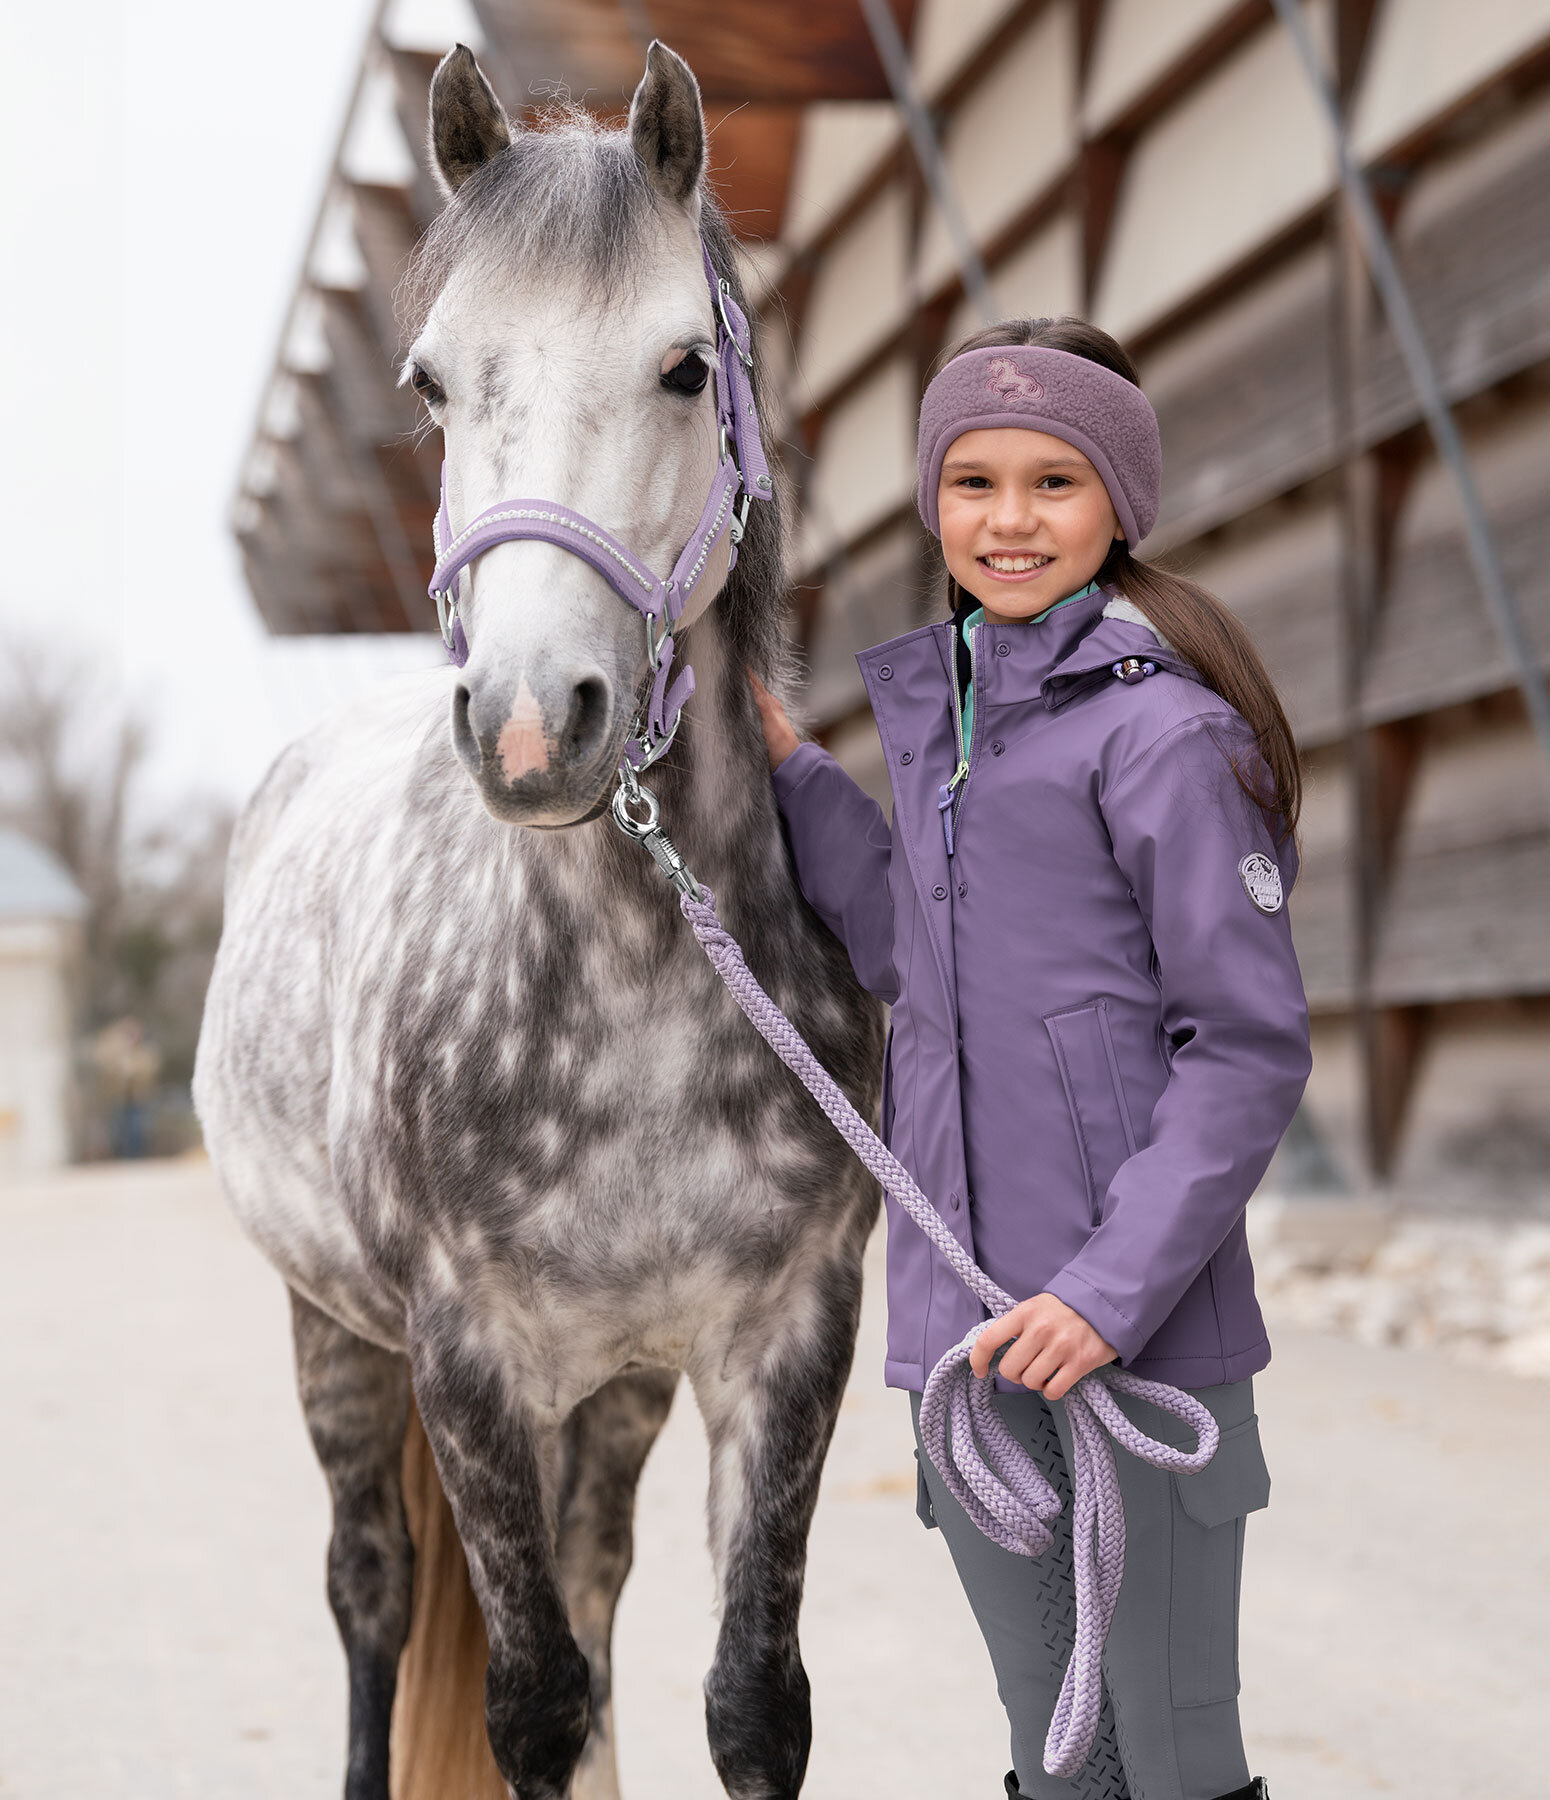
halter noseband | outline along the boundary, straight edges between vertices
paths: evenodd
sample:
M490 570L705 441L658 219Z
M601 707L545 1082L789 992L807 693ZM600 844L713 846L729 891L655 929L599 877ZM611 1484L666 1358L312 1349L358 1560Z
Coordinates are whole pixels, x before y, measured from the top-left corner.
M674 631L721 537L730 535L729 573L735 562L752 500L771 498L773 485L762 443L749 375L752 365L750 328L725 279L719 278L702 240L703 267L711 296L716 331L715 384L720 446L718 464L699 522L665 581L603 527L562 503L539 499L512 499L487 509L453 536L447 504L445 460L442 465L440 504L434 528L436 564L428 591L437 607L443 641L453 664L462 667L470 654L458 605L462 570L497 543L536 539L566 550L590 565L645 620L648 658L654 678L644 717L638 718L620 768L631 776L655 762L670 746L695 683L688 664L670 681L675 649Z

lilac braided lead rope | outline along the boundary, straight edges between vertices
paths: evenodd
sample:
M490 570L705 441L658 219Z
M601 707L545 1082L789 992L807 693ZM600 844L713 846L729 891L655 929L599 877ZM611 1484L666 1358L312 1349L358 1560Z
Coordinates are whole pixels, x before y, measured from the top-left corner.
M1111 1367L1085 1375L1064 1397L1072 1436L1073 1548L1077 1637L1046 1739L1043 1767L1053 1776L1072 1779L1088 1758L1101 1709L1101 1655L1119 1592L1124 1565L1124 1514L1110 1438L1152 1466L1187 1473L1204 1468L1216 1450L1220 1432L1206 1406L1182 1390ZM1036 1558L1049 1547L1060 1499L1028 1451L1012 1434L994 1403L992 1381L973 1375L969 1355L984 1326L977 1326L939 1361L926 1381L920 1414L921 1439L944 1484L986 1537L1014 1554ZM680 890L680 908L736 1003L788 1067L799 1077L859 1159L936 1247L958 1276L994 1316L1009 1311L1017 1303L979 1268L905 1169L866 1124L800 1035L754 978L738 945L718 919L711 890L701 884L702 901ZM1142 1398L1191 1425L1198 1445L1191 1453L1148 1437L1119 1409L1110 1388Z

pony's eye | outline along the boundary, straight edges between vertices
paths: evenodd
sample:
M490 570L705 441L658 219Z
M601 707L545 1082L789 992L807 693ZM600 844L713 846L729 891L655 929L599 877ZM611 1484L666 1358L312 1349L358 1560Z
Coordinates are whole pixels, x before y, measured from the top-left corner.
M416 393L429 405L434 406L440 404L445 398L443 390L431 375L416 363L411 367L410 384Z
M677 392L688 395L696 395L703 391L709 375L709 366L703 354L697 350L686 352L675 364L662 372L661 381L663 386Z

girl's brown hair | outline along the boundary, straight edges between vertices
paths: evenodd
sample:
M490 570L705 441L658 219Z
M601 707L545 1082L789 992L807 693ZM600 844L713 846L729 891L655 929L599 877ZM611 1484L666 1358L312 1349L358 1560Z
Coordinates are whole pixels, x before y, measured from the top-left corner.
M1234 771L1246 791L1260 804L1278 841L1296 833L1302 798L1302 776L1296 744L1272 678L1245 627L1228 607L1198 583L1132 555L1124 541L1117 539L1096 577L1100 584L1114 586L1139 609L1185 662L1249 724L1257 743L1262 766L1250 771L1234 763ZM1077 317L1002 320L966 337L942 352L931 371L933 377L959 355L984 348L1026 346L1050 348L1086 357L1139 386L1137 370L1122 346L1108 333ZM956 611L961 599L957 582L949 575L947 593L950 608Z

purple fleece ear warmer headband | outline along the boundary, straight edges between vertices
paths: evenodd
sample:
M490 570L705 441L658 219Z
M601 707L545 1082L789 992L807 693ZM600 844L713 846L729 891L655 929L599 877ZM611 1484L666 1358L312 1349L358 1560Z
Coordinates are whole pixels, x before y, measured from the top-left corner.
M930 383L921 402L918 441L918 509L929 530L939 538L938 487L945 452L959 436L971 430L1016 427L1046 432L1080 449L1100 474L1132 550L1148 533L1156 519L1160 495L1161 451L1157 419L1149 402L1136 384L1084 357L1051 348L1016 346L979 349L954 358Z

